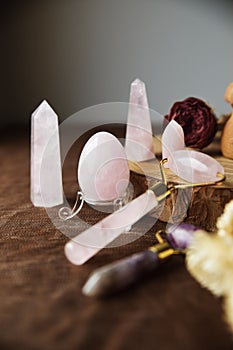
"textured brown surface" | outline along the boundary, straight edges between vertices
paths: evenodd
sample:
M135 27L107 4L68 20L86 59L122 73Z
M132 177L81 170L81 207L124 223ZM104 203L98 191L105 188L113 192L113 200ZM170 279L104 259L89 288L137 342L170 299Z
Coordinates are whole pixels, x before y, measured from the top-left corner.
M232 338L222 318L221 301L216 299L207 291L199 286L186 270L181 256L175 258L139 286L126 292L106 300L95 300L84 297L81 293L81 288L91 271L97 267L145 248L154 241L153 232L162 224L158 223L143 237L129 245L113 249L106 249L82 267L72 266L64 257L63 248L67 238L52 225L44 209L34 208L29 199L29 135L10 137L5 133L0 139L1 176L0 181L0 245L1 249L0 260L0 274L1 278L0 295L0 349L88 349L114 350L119 349L157 349L162 350L171 349L188 350L213 349L225 350L233 348ZM84 209L84 215L92 222L98 220L98 213ZM72 185L73 177L67 169L67 188Z

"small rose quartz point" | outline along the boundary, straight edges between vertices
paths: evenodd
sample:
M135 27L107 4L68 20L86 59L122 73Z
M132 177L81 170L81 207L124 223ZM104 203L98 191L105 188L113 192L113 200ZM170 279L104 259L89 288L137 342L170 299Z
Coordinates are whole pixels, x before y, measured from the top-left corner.
M59 141L58 118L56 114L47 102L44 100L32 114L31 119L31 190L31 200L34 206L39 207L52 207L63 203L62 175L61 172L60 145Z
M132 82L131 86L129 104L127 125L125 147L127 158L134 161L143 161L148 160L154 158L152 128L149 109L145 84L141 80L137 79Z
M202 183L215 182L221 180L217 173L224 174L224 168L213 158L206 154L197 151L185 149L184 136L183 129L176 121L172 120L167 126L163 134L162 139L162 151L163 159L167 157L168 161L165 165L167 167L178 176L188 182L193 183Z
M87 142L84 147L79 160L78 171L78 181L86 202L90 203L112 201L123 196L129 184L129 169L124 148L115 136L107 132L98 132L91 137Z

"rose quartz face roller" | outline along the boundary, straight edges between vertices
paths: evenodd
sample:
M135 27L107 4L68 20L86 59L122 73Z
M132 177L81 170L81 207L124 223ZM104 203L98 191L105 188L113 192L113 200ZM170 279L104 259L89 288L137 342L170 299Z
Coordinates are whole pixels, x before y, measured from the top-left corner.
M162 140L163 144L163 157L168 158L160 161L162 180L144 193L113 213L71 240L65 246L65 254L69 261L76 265L80 265L84 263L105 247L139 220L148 213L175 190L179 188L183 188L213 184L224 180L224 169L217 161L204 154L199 154L199 152L184 150L184 136L182 131L176 122L170 122L165 130ZM185 180L195 182L186 184L176 185L168 185L165 176L163 168L165 163L172 171Z
M219 178L218 174L224 174L224 168L213 158L204 153L192 150L186 150L185 148L183 128L175 121L173 119L167 126L163 134L162 139L162 151L163 159L168 159L164 166L171 169L171 171L181 178L191 183L199 183L218 182Z
M161 171L163 180L145 192L145 193L131 201L120 209L108 216L99 222L71 240L65 245L65 253L69 261L76 265L80 265L86 262L120 235L126 231L128 227L134 224L144 216L147 214L175 190L179 188L184 188L204 185L202 184L189 184L172 186L168 186L163 171L163 161L160 163L161 167ZM217 180L219 181L223 180L223 176Z
M92 205L105 206L111 205L119 206L123 205L126 199L128 184L129 186L129 168L124 149L123 147L117 138L108 132L98 132L89 139L85 145L80 156L78 167L78 181L81 189L77 194L77 199L73 209L66 207L61 208L59 211L59 217L64 220L70 219L78 214L82 207L84 202ZM80 204L78 207L79 200L80 198Z

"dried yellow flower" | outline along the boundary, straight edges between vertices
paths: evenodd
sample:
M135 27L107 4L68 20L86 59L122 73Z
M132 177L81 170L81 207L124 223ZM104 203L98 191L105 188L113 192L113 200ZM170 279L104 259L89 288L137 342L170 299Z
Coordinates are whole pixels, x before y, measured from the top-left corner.
M223 214L217 219L217 233L211 234L203 230L196 231L195 235L190 245L186 255L186 264L189 271L196 280L203 286L207 288L215 295L224 297L224 304L225 318L231 331L233 332L233 200L226 205Z
M231 293L225 298L224 305L224 309L226 322L227 322L232 333L233 331L233 282L232 284L232 293Z
M196 232L191 244L186 255L186 262L189 272L198 280L200 284L207 288L214 294L218 296L226 295L232 287L233 259L233 244L229 246L228 242L216 234L210 234L202 230Z
M226 204L223 214L218 218L216 226L217 226L219 236L227 237L228 236L232 238L233 240L233 200Z

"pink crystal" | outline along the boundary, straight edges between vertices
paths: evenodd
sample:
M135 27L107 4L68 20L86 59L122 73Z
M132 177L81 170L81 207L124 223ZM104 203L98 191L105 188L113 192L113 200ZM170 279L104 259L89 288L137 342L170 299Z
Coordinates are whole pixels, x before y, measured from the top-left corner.
M141 80L137 79L131 83L131 85L129 105L127 126L126 133L126 138L125 147L127 158L134 161L143 161L154 158L153 148L153 144L152 129L149 109L148 104L145 84Z
M163 165L168 168L172 165L173 161L173 153L176 151L185 149L184 136L183 130L182 128L176 121L172 120L167 126L162 136L162 155L163 159L168 158L168 162Z
M60 148L58 126L58 117L46 101L43 101L33 113L31 117L31 200L34 206L45 207L52 207L61 204L63 201L62 178L61 171Z
M129 183L129 168L124 149L123 147L117 138L108 132L98 132L91 137L87 142L84 147L79 160L78 171L78 179L81 190L83 192L85 200L90 203L105 201L112 201L124 195Z
M68 242L65 247L65 252L66 256L70 262L76 265L81 265L91 258L115 239L121 234L126 231L128 227L134 224L155 207L158 203L153 191L148 190L143 194L127 204L127 205L105 218L101 221L88 229Z
M224 170L223 166L218 163L215 159L208 155L197 151L191 150L183 150L174 152L173 156L174 160L174 163L172 163L171 170L178 176L189 182L194 183L202 183L219 181L221 179L217 175L217 173L224 174Z
M163 134L162 139L162 148L163 158L168 158L168 162L164 165L170 168L176 175L185 180L192 183L202 183L219 181L221 179L216 175L219 173L224 175L224 168L213 158L203 153L197 151L185 149L183 128L175 121L173 119L167 126Z

